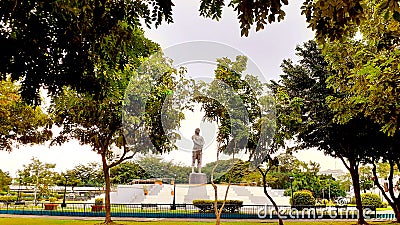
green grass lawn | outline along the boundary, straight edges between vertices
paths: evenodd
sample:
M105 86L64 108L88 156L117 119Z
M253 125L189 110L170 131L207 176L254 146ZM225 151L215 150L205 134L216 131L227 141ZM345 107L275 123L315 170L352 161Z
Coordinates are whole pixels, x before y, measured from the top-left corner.
M0 218L0 224L13 225L65 225L93 225L101 223L102 221L73 220L64 220L48 218L27 218L14 217L10 218ZM130 225L155 225L159 224L172 225L191 225L216 224L213 222L198 222L164 221L142 222L124 221L120 221L116 220L117 224ZM301 225L305 224L318 225L351 225L356 224L356 222L332 221L326 220L317 222L310 220L311 221L297 222L285 222L285 225ZM268 224L277 224L277 222L268 220L269 221L255 222L247 222L243 221L237 222L222 222L223 225L245 225ZM389 222L376 222L370 224L383 225L394 224Z

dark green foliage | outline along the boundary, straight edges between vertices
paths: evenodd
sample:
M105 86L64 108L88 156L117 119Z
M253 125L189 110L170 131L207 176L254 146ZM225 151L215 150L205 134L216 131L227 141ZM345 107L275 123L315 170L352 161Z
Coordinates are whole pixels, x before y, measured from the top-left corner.
M18 175L21 179L23 185L30 185L35 187L33 191L37 191L37 197L49 196L51 193L50 187L54 185L56 180L57 174L58 173L54 172L55 164L45 163L40 161L40 160L33 157L29 164L23 165L23 169L18 171Z
M193 200L193 205L198 208L200 212L214 212L214 200ZM243 201L239 200L226 200L223 212L236 213L240 211L240 209L243 205ZM219 209L221 208L224 201L223 200L218 200L217 203L218 210Z
M218 163L218 165L215 170L214 173L214 178L217 183L217 179L226 174L232 166L232 160L220 160ZM211 177L211 173L216 163L217 162L212 162L205 164L202 168L202 172L206 174L207 176L208 182L210 182Z
M236 56L235 62L226 57L217 59L218 66L214 71L215 75L215 79L211 84L207 85L200 82L196 87L195 92L194 101L201 104L202 110L205 112L204 119L211 122L218 122L218 134L216 140L220 145L218 150L225 154L229 155L245 153L250 154L253 168L264 162L274 131L275 125L275 118L269 118L275 116L275 106L272 97L266 93L266 86L254 75L244 74L247 66L247 57L243 56Z
M297 191L293 193L293 200L291 197L290 202L290 204L294 206L311 206L315 205L316 201L311 191L305 190L301 190L303 191Z
M12 179L10 175L9 176L8 172L3 172L0 168L0 191L7 191L9 189L9 185L11 185Z
M380 130L379 126L372 121L361 116L354 117L345 124L339 124L334 121L334 112L327 103L327 98L333 96L342 96L340 92L327 88L326 82L331 73L327 68L328 65L323 56L321 50L314 41L309 41L303 47L296 47L297 55L301 57L299 61L299 66L286 59L282 65L284 73L281 77L279 83L274 82L272 87L277 96L277 109L279 117L278 123L278 127L279 132L286 134L286 139L296 138L296 144L295 149L305 149L314 147L328 155L341 159L345 166L351 174L357 203L357 208L362 215L362 209L360 195L360 186L358 170L360 164L370 157L374 156L379 149L385 149L387 138ZM359 223L364 223L364 218L360 216Z
M149 156L142 157L135 161L140 167L144 169L149 178L175 178L176 183L189 183L189 175L191 171L191 168L172 161L168 161L164 160L161 156L155 156L147 155Z
M383 203L379 195L372 193L364 193L360 195L362 196L361 197L362 205L365 206L372 206L376 208L378 208L383 207Z
M93 186L95 187L104 185L104 175L102 171L101 166L99 163L91 162L92 163L88 163L85 165L81 164L76 166L71 170L71 175L74 177L72 178L78 180L77 186L87 186L91 187Z
M229 165L228 169L223 172L222 176L218 177L214 175L215 179L215 183L230 183L228 182L235 183L240 183L245 177L249 175L252 171L250 171L249 166L250 163L239 159L232 166L232 162L231 160L227 160L228 165Z
M330 175L329 176L325 175L320 175L312 173L306 172L299 172L291 175L294 178L292 182L293 191L307 190L311 191L314 197L319 199L323 198L327 199L330 193L331 198L338 197L344 197L347 193L340 187L340 183L334 178ZM291 195L290 181L284 194L287 196Z
M157 26L164 20L172 22L171 12L173 3L169 0L129 1L119 0L115 1L101 0L77 1L64 0L56 1L28 0L24 1L4 0L0 2L0 44L2 53L0 57L0 73L3 79L6 74L10 74L15 81L23 78L22 96L30 101L39 102L39 86L44 85L53 93L60 91L62 86L69 85L80 91L95 93L99 92L102 87L97 78L95 68L99 60L107 59L109 68L122 67L127 63L131 63L126 56L126 52L138 50L136 66L139 62L138 58L149 53L144 52L152 49L138 49L131 46L152 45L144 39L132 41L133 32L132 27L140 27L139 19L143 18L144 24L149 25L154 22ZM115 41L115 46L105 46L111 40Z
M125 184L129 183L135 179L143 179L150 178L150 176L142 167L137 164L133 162L128 161L120 164L110 169L110 182L113 184Z

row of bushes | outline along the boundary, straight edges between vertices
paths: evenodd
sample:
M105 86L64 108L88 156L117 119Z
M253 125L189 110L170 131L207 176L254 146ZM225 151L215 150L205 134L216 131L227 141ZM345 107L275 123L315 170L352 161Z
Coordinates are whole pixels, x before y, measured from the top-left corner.
M308 206L315 205L316 201L311 192L307 190L302 190L304 191L298 191L293 193L293 200L291 197L290 202L291 205L300 206ZM387 203L382 202L381 198L376 194L370 193L365 193L361 194L361 199L362 205L367 206L373 206L376 208L383 208L387 207ZM326 204L330 202L329 201L325 199L322 202L322 204ZM352 202L349 202L355 204L355 199L353 198Z
M13 202L17 201L18 197L14 195L9 196L5 195L7 196L0 196L0 202ZM48 200L51 202L55 202L60 198L53 197L51 197L47 199L41 198L38 199L39 201ZM34 199L34 197L21 197L21 199L19 200L26 201L33 201Z
M8 192L0 191L0 196L12 195L13 197L14 195L17 196L18 194L18 192ZM34 197L34 193L29 193L21 192L20 195L22 197ZM51 193L49 197L54 197L59 198L57 199L63 198L63 193L61 194L55 193Z
M200 212L214 212L214 200L193 200L193 205L198 208ZM239 200L226 200L223 212L227 212L232 213L239 212L241 207L243 206L243 201ZM224 200L218 200L217 203L217 208L219 209L222 207L223 201Z
M17 195L17 192L12 191L10 192L4 191L0 191L0 196L11 194L9 195Z
M17 196L0 196L0 202L15 202L17 200Z

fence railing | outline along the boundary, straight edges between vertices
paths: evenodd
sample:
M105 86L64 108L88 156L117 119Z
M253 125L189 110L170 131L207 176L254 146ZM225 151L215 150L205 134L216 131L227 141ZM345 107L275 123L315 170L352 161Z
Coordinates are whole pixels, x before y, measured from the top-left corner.
M137 217L160 218L215 218L214 210L203 210L192 204L166 204L144 203L142 204L111 204L111 213L113 217ZM105 215L104 206L97 206L92 203L67 203L65 207L61 207L61 203L40 203L36 205L32 204L12 204L2 204L0 207L0 214L40 215L60 216L96 217ZM285 219L356 219L359 213L355 207L345 206L326 206L279 206L279 213ZM277 213L273 206L269 205L243 205L237 211L231 212L224 212L221 217L235 219L277 219ZM367 218L377 218L377 213L374 207L364 206L364 216Z

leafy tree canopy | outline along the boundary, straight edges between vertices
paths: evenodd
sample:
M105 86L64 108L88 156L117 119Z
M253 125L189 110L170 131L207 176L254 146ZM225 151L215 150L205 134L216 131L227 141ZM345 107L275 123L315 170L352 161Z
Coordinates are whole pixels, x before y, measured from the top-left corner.
M135 60L134 64L138 65L140 56L148 55L153 50L154 46L142 38L131 38L140 25L139 19L143 19L146 25L154 24L159 25L162 20L172 21L171 12L172 2L155 0L143 1L128 1L90 0L86 1L70 0L53 1L33 0L20 1L10 0L0 1L0 33L1 59L0 72L3 79L9 74L13 80L22 80L22 97L34 103L39 104L39 88L44 86L52 93L60 92L62 86L69 85L80 92L85 91L97 94L103 85L98 81L96 71L99 61L107 61L107 66L111 68L123 68L127 63L132 64L132 58L127 55L133 45L141 48ZM112 39L113 45L107 45Z
M10 74L13 80L22 80L22 94L23 98L35 103L39 103L39 89L42 85L49 89L51 93L60 92L63 85L69 85L79 91L90 91L95 93L102 87L96 80L95 68L98 60L109 58L108 67L123 67L127 62L126 57L120 55L116 49L110 51L111 47L104 47L104 43L112 39L116 40L116 44L127 49L132 44L127 41L132 32L131 27L141 27L140 20L147 26L154 24L158 27L163 21L172 22L172 9L174 5L171 0L121 1L99 0L77 1L64 0L56 1L32 0L21 1L11 0L0 1L0 33L1 59L0 72L3 78ZM317 31L317 39L341 39L346 33L355 33L354 27L369 19L368 5L372 5L378 9L376 14L384 20L400 21L400 9L398 0L366 1L361 0L353 1L349 0L319 1L304 0L302 8L302 12L306 17L310 27ZM220 1L200 0L200 15L218 20L222 15L223 8L227 6L231 7L237 12L241 30L241 34L247 36L252 26L256 26L256 30L261 30L269 23L283 20L286 14L281 6L289 4L287 0L247 1Z
M378 156L378 152L387 148L387 144L385 144L388 140L382 132L379 132L379 126L369 119L359 116L355 117L343 124L337 124L334 120L334 112L327 103L326 100L329 96L342 96L340 90L336 92L331 89L327 88L326 81L331 74L328 70L328 64L325 60L320 49L315 42L311 41L304 44L304 47L296 47L297 53L301 58L298 65L293 64L292 62L287 60L282 64L283 74L279 83L273 82L272 88L277 95L277 109L278 115L283 114L278 121L278 130L283 133L287 134L286 138L296 138L295 149L301 149L314 147L334 157L340 158L351 174L357 202L357 207L360 213L362 212L360 194L360 188L358 168L361 163L370 159L371 157ZM364 223L363 218L359 217L359 224Z
M58 137L53 140L53 144L61 144L71 139L77 139L82 145L86 144L91 146L92 150L101 156L106 192L105 200L106 212L106 223L111 222L110 203L109 195L111 188L109 170L126 160L132 159L138 152L147 153L151 152L158 153L168 152L175 148L175 141L178 137L174 131L183 117L180 107L173 104L181 98L166 98L175 91L180 90L176 84L184 80L181 72L171 66L171 62L163 57L161 52L157 53L158 45L145 38L142 30L126 24L122 27L130 33L123 45L119 45L119 39L110 35L108 40L100 45L103 49L94 60L95 81L102 87L95 91L78 92L72 87L63 87L61 93L52 99L51 111L54 115L54 123L63 128ZM118 57L123 58L125 63L112 66L114 59L107 54L114 54ZM165 122L169 123L167 127L163 126ZM151 52L155 54L150 57ZM166 121L161 120L168 117Z
M3 172L0 168L0 191L7 191L9 189L9 185L11 185L12 181L12 179L8 172Z
M110 178L111 176L110 182L113 184L127 184L131 182L135 179L144 179L149 178L149 175L139 164L129 161L122 163L110 169Z
M55 178L58 173L54 172L55 164L45 163L42 162L38 159L32 158L30 163L22 166L24 167L20 170L18 170L18 175L22 180L22 184L34 186L36 191L38 190L39 195L44 196L50 196L50 191L49 187L53 186L55 183Z
M400 97L399 75L400 55L399 43L400 31L400 25L399 21L395 19L399 17L400 13L386 12L381 7L398 7L398 1L391 1L378 0L374 1L367 1L364 6L366 18L362 20L355 31L343 37L342 41L334 41L326 44L324 50L324 54L332 73L329 77L328 82L329 87L342 93L341 95L333 95L329 99L330 107L335 110L335 120L340 123L344 123L358 116L367 118L372 120L380 125L383 132L390 136L394 136L400 129L400 105L399 101ZM386 14L393 15L395 18L390 17ZM381 16L382 12L387 16Z
M52 134L51 130L49 128L49 117L44 113L40 107L36 107L30 106L23 102L19 93L20 86L8 79L0 81L0 147L2 150L11 151L14 145L18 146L18 144L41 143L51 138Z
M172 161L167 161L160 156L154 155L145 155L134 161L144 169L149 178L175 178L176 183L189 183L189 175L191 171L191 167L182 165L180 163L176 163Z

